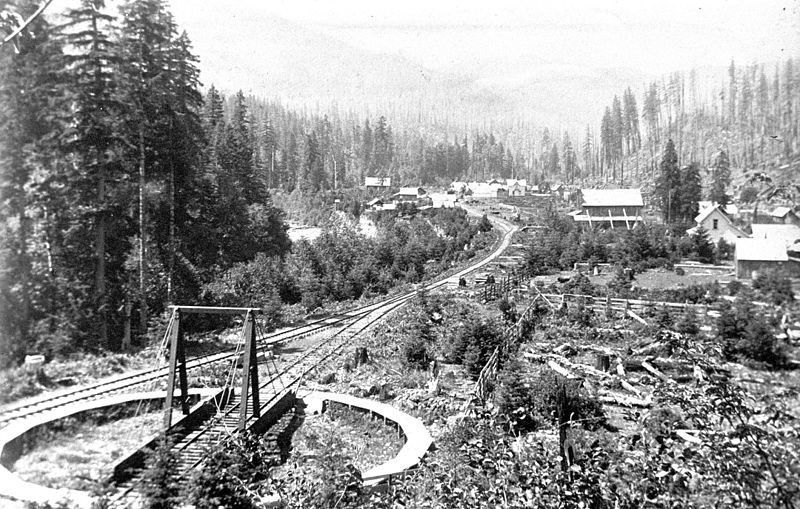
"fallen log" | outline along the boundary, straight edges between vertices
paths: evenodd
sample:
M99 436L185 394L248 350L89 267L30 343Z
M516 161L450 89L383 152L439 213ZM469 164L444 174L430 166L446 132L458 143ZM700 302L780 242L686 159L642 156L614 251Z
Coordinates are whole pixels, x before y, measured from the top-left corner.
M608 391L601 391L597 398L600 402L614 404L623 406L650 407L652 403L649 399L644 399L621 395Z
M641 391L635 387L625 380L620 378L620 382L622 386L622 387L631 392L632 392L638 396L641 396Z
M574 375L569 372L569 371L552 360L548 360L547 365L552 369L563 376L570 379L579 378Z
M662 373L646 361L642 361L641 364L642 367L654 376L665 382L670 383L675 383L673 380Z

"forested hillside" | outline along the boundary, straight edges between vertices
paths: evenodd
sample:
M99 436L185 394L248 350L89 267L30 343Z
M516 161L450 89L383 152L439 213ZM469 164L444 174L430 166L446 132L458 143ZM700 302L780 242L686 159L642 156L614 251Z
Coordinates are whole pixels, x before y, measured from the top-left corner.
M741 171L777 172L777 177L783 177L790 164L797 163L800 125L800 61L794 58L772 64L757 63L741 66L731 61L727 74L727 84L709 87L699 83L697 70L673 73L659 81L650 82L637 102L636 94L629 88L622 92L622 100L616 95L606 109L599 127L588 126L583 144L584 176L605 180L651 182L663 147L667 139L673 139L680 164L698 163L703 169L712 166L721 149L726 153L731 167Z

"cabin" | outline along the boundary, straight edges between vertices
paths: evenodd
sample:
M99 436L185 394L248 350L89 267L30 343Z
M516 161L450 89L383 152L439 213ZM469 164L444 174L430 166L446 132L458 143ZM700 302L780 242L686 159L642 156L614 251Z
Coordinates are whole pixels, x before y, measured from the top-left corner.
M365 177L365 186L367 190L377 190L381 191L386 190L391 187L391 177Z
M739 238L736 242L734 256L735 272L736 278L754 278L763 271L774 271L783 273L787 276L794 277L800 276L800 264L797 259L789 258L785 244L782 240L758 238Z
M720 239L724 239L727 243L736 244L736 239L748 237L746 233L734 224L728 214L724 212L720 205L715 204L701 210L701 211L695 218L696 226L686 231L691 235L696 233L700 227L706 230L708 237L714 244L718 243Z
M775 224L789 225L795 225L800 226L800 218L792 208L787 206L778 206L769 214Z
M606 226L613 228L621 227L631 229L639 223L643 222L642 211L644 204L640 189L617 189L613 190L601 189L581 189L580 196L581 210L575 211L569 214L577 224L587 224L589 227Z

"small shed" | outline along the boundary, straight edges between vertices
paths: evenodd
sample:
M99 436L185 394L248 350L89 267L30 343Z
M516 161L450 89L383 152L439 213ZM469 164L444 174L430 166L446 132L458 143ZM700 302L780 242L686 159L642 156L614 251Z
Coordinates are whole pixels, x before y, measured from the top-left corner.
M800 275L800 264L789 258L785 244L782 240L755 238L739 238L736 242L734 259L736 278L752 278L760 272L770 270L781 272L793 277Z

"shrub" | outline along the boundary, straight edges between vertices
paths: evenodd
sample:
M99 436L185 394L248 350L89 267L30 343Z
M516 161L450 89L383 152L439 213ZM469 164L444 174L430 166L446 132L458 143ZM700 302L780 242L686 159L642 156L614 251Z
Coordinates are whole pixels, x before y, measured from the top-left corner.
M206 451L204 468L195 470L189 482L186 493L186 500L197 509L216 509L226 507L246 509L258 507L258 501L255 496L260 486L268 477L269 468L277 464L278 458L268 450L262 442L260 437L246 432L230 436L220 444Z
M522 431L532 431L547 423L558 424L557 412L560 406L569 420L580 422L583 427L594 430L605 421L605 416L600 402L588 396L581 386L548 370L540 370L527 377L524 363L515 360L508 362L498 376L498 385L494 396L499 412L507 422L509 431L517 434Z
M461 360L469 375L474 379L476 379L501 339L501 327L494 321L486 320L469 324L462 330L456 341L455 350L462 352Z
M752 284L753 288L770 300L771 303L778 305L794 300L794 294L792 289L791 282L784 274L774 271L766 271L758 273Z
M407 366L415 369L422 370L427 369L432 358L428 351L429 342L422 334L407 337L403 345L403 360Z
M781 367L785 365L787 359L782 343L775 336L774 330L766 320L763 314L744 302L737 302L736 307L728 306L723 308L717 322L718 334L722 344L724 355L731 360L750 360L766 364L772 367Z
M148 452L145 462L145 469L143 473L142 493L143 501L143 507L147 509L169 509L180 504L179 486L172 475L177 467L177 458L172 448L173 443L166 435L162 435L157 442L156 449Z
M675 270L675 274L679 276L684 276L685 274L685 270L681 267L676 267Z

